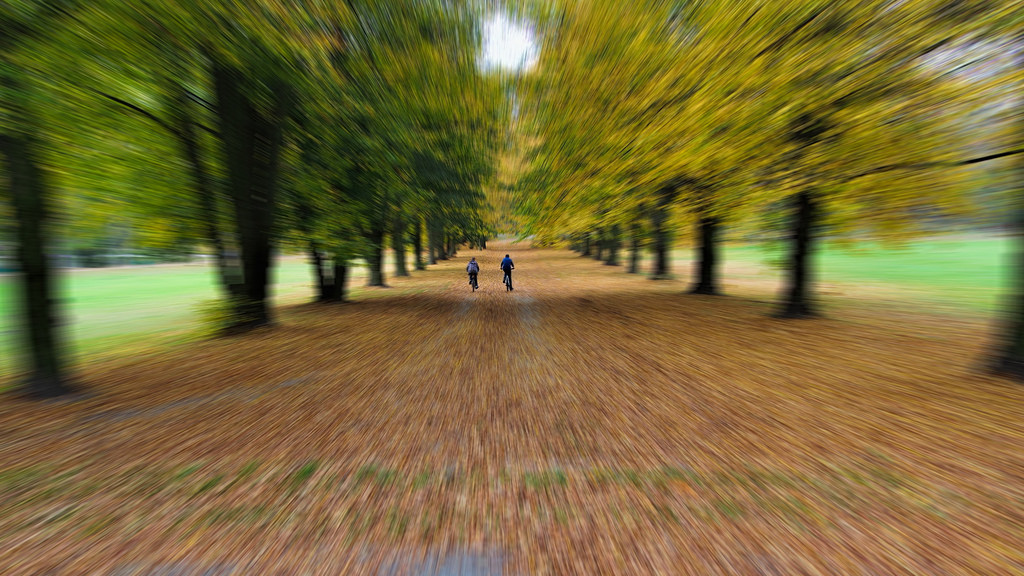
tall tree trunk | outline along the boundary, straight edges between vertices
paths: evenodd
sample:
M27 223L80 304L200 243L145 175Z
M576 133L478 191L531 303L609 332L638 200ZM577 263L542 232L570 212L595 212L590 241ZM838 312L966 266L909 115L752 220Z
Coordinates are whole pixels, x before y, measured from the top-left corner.
M284 125L290 114L292 101L289 84L283 81L276 82L272 90L274 101L269 117L265 117L243 91L238 71L217 62L214 66L214 85L217 96L217 113L221 138L224 144L226 165L240 247L245 288L238 304L239 324L233 328L245 328L268 324L271 320L267 303L269 276L272 252L271 235L276 206L276 192Z
M589 233L584 233L582 239L582 247L581 256L586 257L591 256L591 239Z
M417 270L424 270L425 266L423 261L422 230L422 217L418 215L415 217L414 238L415 268Z
M673 186L664 186L660 192L651 214L652 234L654 241L654 263L651 276L653 280L667 279L671 277L669 257L670 255L671 237L668 227L668 213L675 191Z
M325 266L324 260L315 242L310 241L309 247L310 262L314 269L318 283L318 301L326 301L331 299L331 291L333 282L329 282L324 270Z
M456 239L453 235L448 235L446 242L447 245L446 252L447 257L450 258L457 256L458 247Z
M438 259L444 261L449 260L448 237L447 233L443 229L439 227L438 238L438 245L437 249L438 253Z
M191 107L184 86L174 81L172 89L176 92L177 132L192 178L203 219L203 227L206 238L213 249L221 286L228 297L241 296L244 285L240 268L236 266L231 266L226 255L224 243L220 231L215 189L208 170L203 162L195 127L190 116Z
M382 287L386 286L385 282L384 265L384 231L382 226L371 230L367 238L370 243L370 251L367 261L369 271L368 286L373 286Z
M9 110L24 127L7 134L0 134L0 156L6 158L9 186L16 223L17 252L22 281L21 308L28 337L28 353L31 359L31 369L25 382L26 392L37 397L55 397L71 391L65 377L58 325L58 312L52 268L46 250L46 222L49 216L49 191L36 157L37 147L32 131L37 125L30 116L24 102L18 102ZM20 86L12 85L13 99L25 96L17 93Z
M349 266L336 255L333 270L334 268L334 291L333 295L335 300L339 302L343 302L347 301L347 283Z
M393 223L391 238L391 242L395 261L395 276L409 276L406 261L407 223L400 213L396 213Z
M718 250L717 235L720 224L718 219L705 211L700 211L698 218L697 229L698 243L696 250L695 274L698 280L690 292L695 294L716 295L720 293L717 275Z
M620 235L620 229L617 223L611 227L607 241L607 252L604 264L611 266L619 266L619 250L621 242Z
M638 225L634 224L631 228L630 233L630 260L628 269L628 273L635 274L639 272L640 246L640 231Z
M347 271L347 266L337 253L335 253L332 265L325 261L321 261L324 273L328 268L331 272L330 277L325 280L321 293L320 301L325 302L341 302L345 301L345 286ZM327 277L326 272L322 276Z
M427 230L427 243L429 263L431 265L436 264L438 260L437 247L438 242L436 224L432 220L428 220L426 224Z
M780 315L789 318L800 318L814 315L814 310L810 299L811 265L813 254L813 231L817 216L813 190L805 190L795 195L792 243L787 282L785 290L785 303Z
M995 368L997 372L1024 380L1024 156L1017 156L1015 163L1015 170L1017 181L1015 215L1011 225L1016 236L1017 252L1014 273L1011 277L1014 284L1008 308L1009 312L1006 321L1004 340L997 354ZM1019 143L1024 145L1024 103L1017 102L1018 114L1017 134ZM1019 53L1017 69L1024 72L1024 53ZM1024 44L1024 33L1017 37L1017 46Z
M603 229L598 229L595 235L594 250L592 256L595 260L601 261L603 259L605 244L605 235Z

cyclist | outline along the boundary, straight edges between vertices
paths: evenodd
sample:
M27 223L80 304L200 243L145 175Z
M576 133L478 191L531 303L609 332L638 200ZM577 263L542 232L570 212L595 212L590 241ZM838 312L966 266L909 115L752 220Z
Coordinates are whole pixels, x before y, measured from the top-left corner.
M512 290L511 271L515 268L512 260L507 253L500 264L500 268L504 273L503 281L506 285L507 291Z
M467 272L469 276L469 283L475 291L478 287L477 277L479 270L479 265L474 256L467 265Z

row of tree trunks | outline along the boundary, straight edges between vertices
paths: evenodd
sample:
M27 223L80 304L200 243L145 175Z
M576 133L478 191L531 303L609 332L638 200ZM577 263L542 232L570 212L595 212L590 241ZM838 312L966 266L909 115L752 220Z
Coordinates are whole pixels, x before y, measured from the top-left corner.
M366 259L370 272L369 286L385 286L383 263L385 242L390 235L390 244L395 260L395 276L409 276L407 248L410 243L407 233L411 225L413 231L411 241L414 253L415 270L424 270L427 264L433 265L440 261L448 260L456 255L459 247L459 241L456 236L446 233L442 225L429 219L425 227L421 218L414 218L411 223L400 217L394 217L390 231L378 226L365 233L365 238L370 246L370 252ZM481 249L486 249L486 238L481 237L471 243ZM424 246L424 229L426 229L426 245ZM424 252L427 252L427 262L424 261Z
M425 270L424 247L427 253L429 264L433 265L440 261L448 260L457 254L460 242L457 236L445 232L443 225L439 222L428 218L425 227L422 219L418 217L411 222L399 217L392 218L390 231L381 226L374 226L364 232L364 238L369 246L369 251L366 260L369 271L368 286L386 287L384 267L386 241L390 234L390 244L395 260L395 276L410 276L407 266L407 246L410 242L407 233L411 225L413 231L411 242L413 246L416 270ZM486 238L480 237L472 242L483 250L486 246ZM426 247L423 243L424 235L426 229Z
M791 252L781 316L793 318L812 316L815 311L810 299L811 271L814 231L817 216L813 190L806 190L794 196ZM695 249L695 282L690 291L695 294L710 295L721 294L719 279L719 233L722 221L705 206L700 207L697 214L697 243ZM665 186L650 214L652 228L654 259L651 275L652 279L670 278L670 234L667 229L668 211L675 189ZM618 232L614 228L608 236L599 231L594 255L597 260L604 259L607 264L617 264ZM640 249L637 229L633 227L629 273L637 273ZM590 250L590 234L585 234L580 243L584 256ZM1024 340L1024 321L1020 329Z

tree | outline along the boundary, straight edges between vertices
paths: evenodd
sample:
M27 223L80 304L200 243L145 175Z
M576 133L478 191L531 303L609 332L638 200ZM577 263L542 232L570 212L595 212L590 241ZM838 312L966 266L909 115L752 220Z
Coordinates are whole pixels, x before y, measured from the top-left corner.
M70 391L61 341L54 275L48 251L48 227L52 212L52 194L44 166L41 136L47 133L35 110L41 98L32 83L32 74L27 73L25 59L32 53L33 45L45 36L46 30L60 26L72 3L27 2L3 8L0 12L0 117L7 117L0 127L0 155L5 161L6 186L0 186L0 191L7 190L16 223L17 257L20 271L23 318L28 337L27 348L31 363L24 387L27 393L39 397L55 397Z
M882 0L843 4L807 0L786 4L708 2L690 3L548 3L538 17L544 39L538 71L530 81L529 127L541 142L532 156L532 172L523 178L532 231L543 228L585 233L620 219L618 212L643 205L650 215L656 263L653 277L667 276L668 231L676 228L672 214L694 216L698 243L693 292L718 292L716 248L726 225L742 225L753 215L786 199L792 208L790 265L783 312L792 317L812 314L810 256L824 230L892 238L913 235L917 211L961 216L969 211L958 172L948 168L963 149L957 136L958 120L978 105L951 69L951 57L971 47L931 19L931 12L952 10L949 3L893 3ZM601 211L610 202L617 211Z

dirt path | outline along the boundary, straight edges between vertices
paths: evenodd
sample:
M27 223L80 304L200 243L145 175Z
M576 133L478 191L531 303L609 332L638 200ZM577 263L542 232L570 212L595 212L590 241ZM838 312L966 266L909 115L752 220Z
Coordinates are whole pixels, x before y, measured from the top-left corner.
M128 363L96 365L81 376L94 395L86 400L42 405L0 399L0 574L683 574L1024 574L1024 388L973 370L987 341L984 326L944 318L854 309L844 316L797 323L771 319L766 305L753 300L685 296L681 282L652 282L565 252L513 249L516 291L506 294L497 265L502 250L473 251L344 306L303 305L285 310L279 327L241 338L214 341ZM471 254L481 261L480 291L472 293L461 270Z

